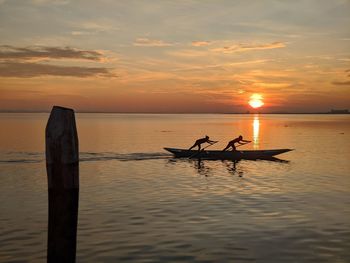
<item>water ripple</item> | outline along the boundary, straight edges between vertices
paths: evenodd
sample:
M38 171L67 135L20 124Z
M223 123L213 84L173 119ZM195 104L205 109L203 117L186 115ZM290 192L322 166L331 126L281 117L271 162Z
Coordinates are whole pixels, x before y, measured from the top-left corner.
M159 159L168 159L172 157L170 154L162 152L140 153L125 153L103 152L80 152L80 162L105 161L111 160L124 161L137 161ZM45 161L44 153L36 152L6 152L0 154L0 163L14 164L23 163L40 163Z

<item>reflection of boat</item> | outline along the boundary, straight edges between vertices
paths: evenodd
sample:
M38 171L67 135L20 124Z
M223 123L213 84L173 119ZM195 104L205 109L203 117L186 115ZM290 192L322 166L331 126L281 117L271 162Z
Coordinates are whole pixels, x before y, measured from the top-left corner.
M273 158L273 156L281 154L287 152L291 151L291 149L284 149L262 150L248 150L238 151L232 152L232 151L210 150L203 150L199 152L196 150L179 149L173 148L163 148L166 150L174 154L175 157L182 158L190 158L207 159L230 160L248 159L252 160L259 159L269 159Z

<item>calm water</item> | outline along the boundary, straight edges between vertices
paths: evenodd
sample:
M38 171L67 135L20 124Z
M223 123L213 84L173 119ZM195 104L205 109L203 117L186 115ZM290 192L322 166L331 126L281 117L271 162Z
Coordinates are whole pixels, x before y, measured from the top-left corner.
M177 115L77 114L77 123L80 142L80 196L77 247L77 262L320 262L350 262L350 115ZM0 262L42 262L46 260L47 224L47 186L44 156L44 130L49 114L0 114ZM296 150L279 156L284 162L260 161L216 161L176 160L161 149L165 147L189 147L195 139L206 134L221 142L211 147L219 149L224 148L227 141L240 134L254 142L241 148L250 149L292 148Z

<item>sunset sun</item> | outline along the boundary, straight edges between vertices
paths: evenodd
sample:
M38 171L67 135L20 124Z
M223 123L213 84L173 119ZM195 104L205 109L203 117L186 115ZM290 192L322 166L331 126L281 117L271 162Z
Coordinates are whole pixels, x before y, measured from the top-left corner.
M261 94L259 94L255 93L251 95L250 98L249 102L248 102L251 107L255 109L258 108L259 108L264 105L263 98Z

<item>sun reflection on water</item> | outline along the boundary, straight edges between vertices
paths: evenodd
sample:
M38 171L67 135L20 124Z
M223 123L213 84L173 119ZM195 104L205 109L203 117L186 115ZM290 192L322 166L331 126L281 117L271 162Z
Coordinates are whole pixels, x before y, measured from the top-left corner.
M260 126L259 115L255 115L254 117L253 124L253 145L254 149L258 149L259 147L259 130Z

